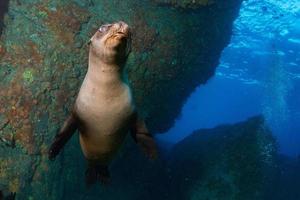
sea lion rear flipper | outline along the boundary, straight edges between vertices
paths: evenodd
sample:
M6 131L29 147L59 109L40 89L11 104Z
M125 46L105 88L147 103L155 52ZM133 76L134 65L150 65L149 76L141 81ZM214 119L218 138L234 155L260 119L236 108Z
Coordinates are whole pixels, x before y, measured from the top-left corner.
M48 152L48 156L50 160L52 160L57 156L60 151L78 128L78 120L75 114L73 112L66 120L64 123L64 124L60 130L56 135L52 144Z
M154 140L152 135L149 132L144 121L138 117L138 113L134 114L134 118L131 127L131 134L134 140L140 147L147 156L151 159L155 159L157 156L157 148Z
M97 181L97 173L96 166L94 165L90 165L92 164L88 163L88 168L86 169L85 176L85 180L86 184L88 187L96 183Z
M102 165L97 163L97 162L88 160L88 167L85 174L86 178L86 185L89 186L93 185L94 184L98 181L105 185L109 183L110 181L110 175L109 170L107 165Z

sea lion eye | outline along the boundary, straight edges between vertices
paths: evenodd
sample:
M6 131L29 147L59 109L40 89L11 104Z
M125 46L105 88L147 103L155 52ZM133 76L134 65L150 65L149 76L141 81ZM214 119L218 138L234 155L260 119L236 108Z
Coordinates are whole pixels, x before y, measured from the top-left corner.
M97 30L102 33L103 33L107 31L109 27L108 25L103 25Z

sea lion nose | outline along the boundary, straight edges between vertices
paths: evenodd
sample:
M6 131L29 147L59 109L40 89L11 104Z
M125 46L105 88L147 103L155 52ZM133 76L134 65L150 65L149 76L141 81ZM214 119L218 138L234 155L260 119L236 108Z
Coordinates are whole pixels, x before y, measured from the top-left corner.
M123 32L128 32L129 31L129 27L125 22L121 21L119 21L118 24L120 28Z
M126 22L120 21L117 23L121 26L124 26L128 24L124 23Z
M119 21L118 23L121 28L124 29L128 29L129 26L124 22L123 21Z

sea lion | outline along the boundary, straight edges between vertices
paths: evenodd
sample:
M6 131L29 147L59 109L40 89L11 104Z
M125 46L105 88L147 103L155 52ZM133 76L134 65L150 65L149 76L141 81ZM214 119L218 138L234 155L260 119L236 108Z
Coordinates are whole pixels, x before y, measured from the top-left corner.
M130 50L131 36L129 27L124 21L111 24L107 24L100 27L90 40L89 59L89 63L88 70L83 82L71 113L60 130L57 134L48 152L49 159L54 159L76 130L78 129L80 134L80 144L84 155L88 162L88 168L86 172L86 180L87 184L93 184L98 180L103 183L107 183L110 177L108 167L115 154L117 153L124 140L129 130L135 141L150 158L155 158L157 154L156 145L144 122L138 115L133 102L130 88L122 79L122 70L125 64Z

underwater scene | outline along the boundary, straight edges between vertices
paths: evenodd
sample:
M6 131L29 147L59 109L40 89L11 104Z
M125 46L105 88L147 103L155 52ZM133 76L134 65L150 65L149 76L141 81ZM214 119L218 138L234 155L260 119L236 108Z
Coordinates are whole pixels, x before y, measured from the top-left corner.
M300 31L300 0L267 0L0 0L0 200L300 200L300 91Z

